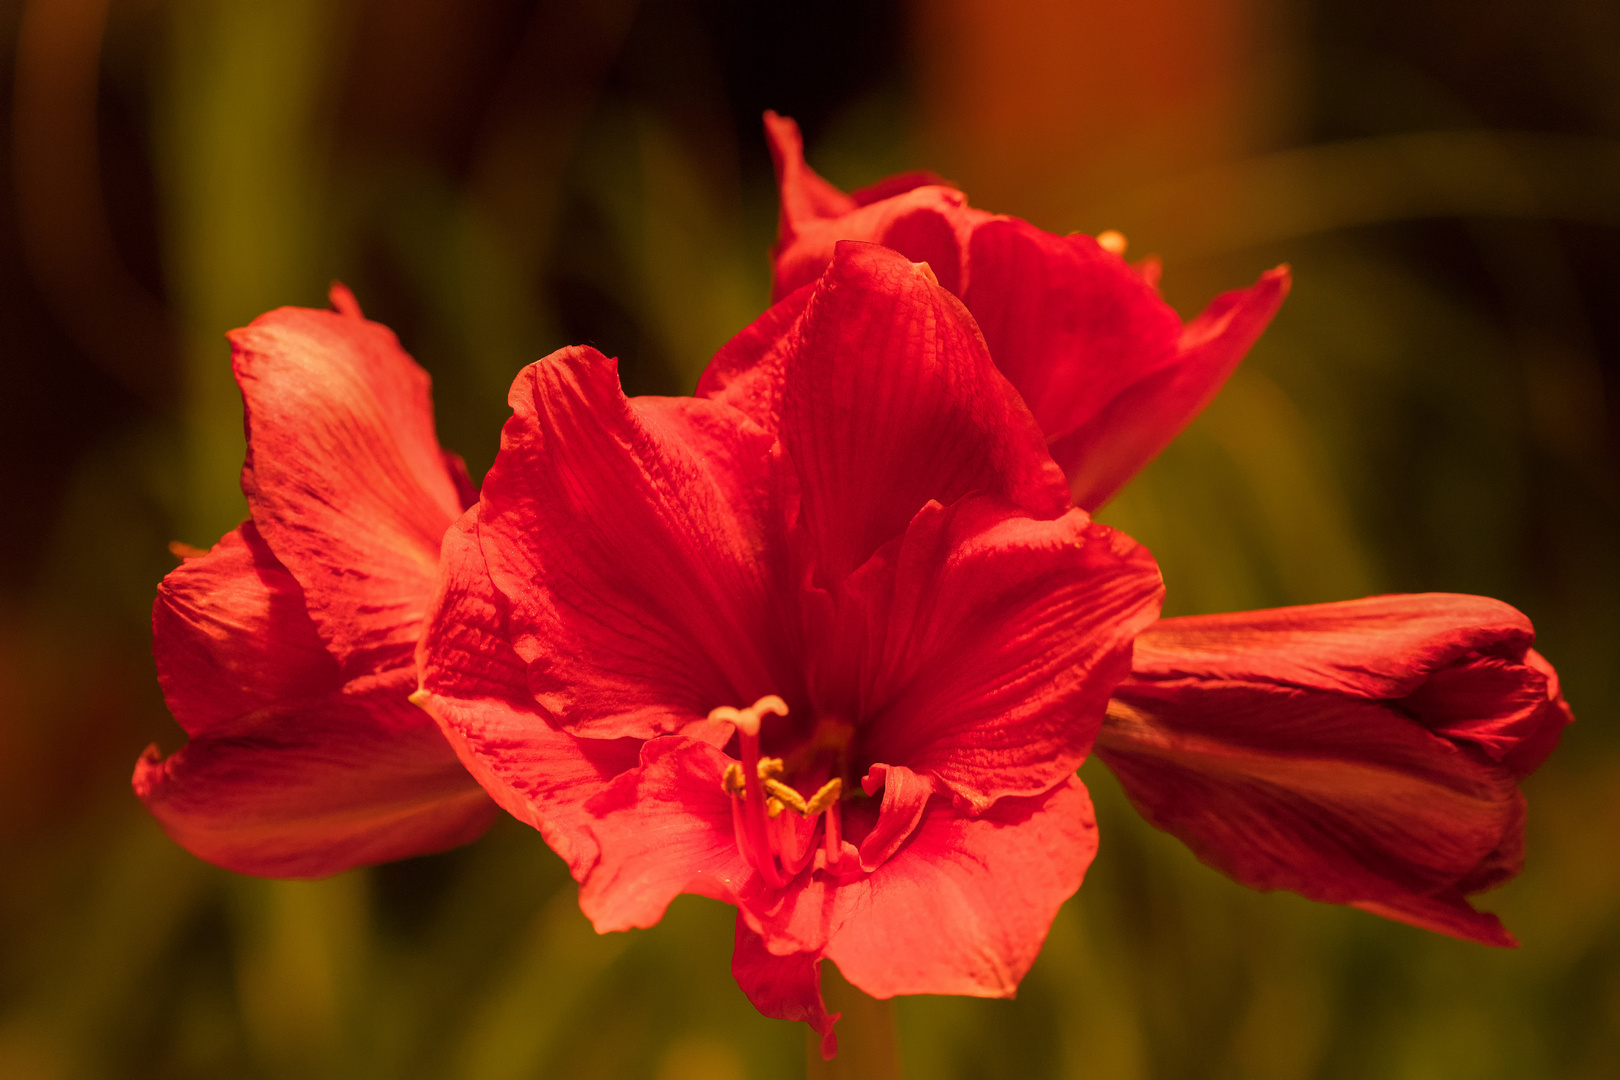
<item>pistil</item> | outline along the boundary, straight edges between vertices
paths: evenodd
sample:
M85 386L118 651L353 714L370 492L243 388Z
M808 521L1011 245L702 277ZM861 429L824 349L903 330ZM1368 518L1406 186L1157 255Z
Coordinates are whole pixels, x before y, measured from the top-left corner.
M723 774L722 787L732 798L733 820L740 848L771 888L782 888L808 864L815 851L816 819L825 812L827 864L836 864L841 852L841 822L838 805L844 781L836 776L820 786L810 798L779 778L784 773L783 759L760 756L760 729L765 714L786 717L789 709L781 698L770 694L744 710L726 706L714 709L708 718L732 723L738 733L741 761L729 764ZM796 818L781 819L784 810L794 810Z

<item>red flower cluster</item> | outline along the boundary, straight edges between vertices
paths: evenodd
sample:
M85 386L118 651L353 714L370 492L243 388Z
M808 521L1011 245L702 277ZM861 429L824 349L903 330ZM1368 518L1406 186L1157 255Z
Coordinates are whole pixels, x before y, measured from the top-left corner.
M714 357L693 398L625 398L613 362L588 348L563 349L518 375L500 453L478 496L434 441L425 375L338 290L335 313L278 310L232 337L248 415L250 522L164 580L153 619L164 692L193 742L165 762L149 749L135 786L175 838L206 858L248 872L301 877L444 847L476 836L497 804L541 831L581 884L581 906L601 931L653 925L678 893L698 892L738 906L735 976L763 1013L808 1021L835 1047L817 979L823 957L866 992L1011 995L1096 852L1095 819L1075 770L1095 745L1143 813L1230 876L1501 945L1512 938L1464 897L1514 875L1522 862L1523 802L1515 784L1549 753L1570 715L1520 613L1480 597L1418 596L1155 622L1163 586L1147 551L1087 515L1159 451L1211 397L1278 308L1289 278L1277 269L1184 326L1155 292L1156 267L1130 265L1088 236L1059 237L970 208L958 191L917 173L847 197L807 169L792 121L766 116L783 195L774 305Z
M163 580L153 612L154 653L166 701L192 740L166 761L150 746L135 767L134 789L174 839L199 856L236 871L270 876L309 877L455 846L480 836L496 808L461 767L431 720L407 702L417 682L413 653L432 588L443 531L476 497L460 459L441 451L435 437L428 379L385 328L364 320L351 294L339 285L332 291L333 312L281 308L232 333L233 367L244 398L248 451L242 482L252 516L205 555L187 560Z

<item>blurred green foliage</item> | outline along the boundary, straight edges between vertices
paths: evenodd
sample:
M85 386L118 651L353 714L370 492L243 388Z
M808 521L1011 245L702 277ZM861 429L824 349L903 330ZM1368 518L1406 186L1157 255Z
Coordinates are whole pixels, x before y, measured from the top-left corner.
M128 771L145 742L179 743L151 674L145 616L172 537L205 546L239 519L240 410L220 333L278 304L320 304L328 281L342 277L434 374L442 439L481 473L494 457L507 383L525 362L580 339L619 355L630 392L686 392L713 350L766 305L775 198L753 118L767 104L809 120L811 160L847 187L932 161L911 73L929 39L906 37L901 8L842 5L766 18L740 4L337 3L293 0L31 0L2 16L13 52L89 43L100 52L100 153L114 247L169 317L176 391L144 399L73 322L88 298L53 287L37 240L8 233L7 376L20 485L19 514L0 619L0 859L0 1076L45 1080L111 1077L765 1078L802 1074L803 1032L757 1016L730 979L731 909L688 896L653 930L598 938L577 910L572 883L535 833L506 820L468 849L314 882L255 881L208 867L168 842L128 791ZM1620 1076L1620 747L1614 733L1620 641L1614 403L1620 340L1593 312L1618 306L1614 116L1580 114L1559 82L1554 116L1507 119L1564 133L1558 144L1502 141L1411 92L1412 72L1478 102L1472 68L1436 45L1434 63L1373 47L1395 8L1375 5L1360 32L1328 3L1290 7L1338 37L1297 32L1279 47L1312 97L1288 133L1210 164L1179 186L1073 191L1049 228L1117 228L1166 259L1166 294L1185 313L1279 260L1293 262L1297 287L1276 324L1214 405L1101 516L1149 544L1165 570L1172 613L1228 610L1430 588L1494 594L1530 612L1580 718L1551 764L1529 781L1531 861L1523 877L1489 898L1525 947L1497 952L1292 897L1246 892L1140 822L1105 769L1087 764L1104 838L1098 861L1014 1002L919 997L899 1003L901 1053L911 1078L1592 1078ZM1599 92L1620 42L1613 19L1594 14L1549 62ZM1500 198L1457 163L1478 160L1408 131L1461 124L1524 184ZM1421 30L1462 9L1435 0L1410 17ZM1506 8L1483 22L1509 37L1517 24ZM70 434L28 426L36 409Z

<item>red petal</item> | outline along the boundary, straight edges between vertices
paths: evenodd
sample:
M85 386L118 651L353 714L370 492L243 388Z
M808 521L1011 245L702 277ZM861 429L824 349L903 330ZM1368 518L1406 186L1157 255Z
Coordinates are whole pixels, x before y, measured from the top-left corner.
M819 584L836 585L883 544L904 531L909 520L931 499L947 505L970 491L1003 497L1041 518L1054 518L1068 508L1067 489L1028 410L991 362L976 327L960 302L901 256L874 245L841 243L796 329L798 345L786 362L781 439L798 473L803 520L813 545Z
M802 137L796 121L767 110L764 114L765 133L777 175L780 199L779 242L787 242L805 225L820 219L837 217L856 209L855 201L811 170L804 160Z
M277 557L302 584L312 618L348 677L409 664L433 581L441 536L462 508L462 495L435 439L428 376L402 351L390 330L359 317L357 308L340 312L282 308L233 333L234 366L246 408L248 454L242 481L255 521Z
M861 782L863 790L870 796L882 788L883 796L877 823L861 842L859 849L862 868L869 872L886 862L911 836L920 822L934 790L933 778L918 775L906 767L874 764Z
M824 953L853 985L878 998L917 993L1010 997L1038 953L1058 907L1077 891L1096 851L1097 836L1091 802L1079 779L1072 777L1046 795L1034 800L1004 800L976 820L961 817L943 800L934 800L909 843L868 877L838 888L838 922Z
M1126 387L1177 363L1181 322L1173 310L1117 255L1104 250L1089 235L1055 236L1016 219L988 221L973 231L970 246L970 275L964 299L982 329L995 362L1022 395L1048 438L1054 442L1072 436L1098 417ZM1075 463L1059 461L1066 469Z
M851 199L860 207L884 201L907 193L919 187L942 187L956 190L956 185L929 170L911 170L887 177L850 193Z
M1575 721L1573 713L1561 694L1559 679L1553 667L1534 648L1526 651L1524 662L1525 666L1541 674L1546 681L1547 700L1539 708L1533 730L1503 756L1502 763L1515 777L1524 777L1537 769L1557 746L1565 726Z
M916 516L902 540L889 545L849 579L815 682L816 702L824 713L865 716L861 751L868 759L900 765L936 777L977 813L1002 796L1038 796L1075 770L1088 752L1113 688L1129 673L1132 637L1157 616L1163 588L1157 568L1143 547L1074 510L1055 521L1034 521L991 499L968 498L947 510L931 503ZM858 701L841 701L832 695L841 687L861 695Z
M778 239L772 250L774 302L819 278L831 261L838 241L850 240L878 243L902 253L913 262L928 262L941 285L953 292L960 292L963 240L973 224L990 216L967 207L966 197L928 172L898 174L847 197L807 166L797 123L767 111L765 118L767 140L776 166L780 204Z
M506 811L540 831L547 843L581 879L596 862L597 850L583 804L638 761L639 744L634 740L578 739L566 733L538 706L528 690L526 666L509 644L504 602L490 580L476 536L475 512L468 512L446 534L439 589L418 654L423 696L416 699L437 721L465 767Z
M235 719L285 700L336 692L342 685L337 666L322 644L305 609L303 590L265 545L251 521L226 535L203 557L190 559L163 578L153 610L153 651L166 700L175 717L192 736L200 736Z
M750 703L766 694L792 695L799 676L776 602L783 588L781 510L771 458L773 438L733 408L702 399L623 398L613 362L591 349L565 349L525 369L514 384L501 452L483 487L479 538L494 582L509 600L513 646L530 665L529 684L537 700L572 734L647 738L701 720L716 706Z
M793 330L815 290L802 287L772 307L719 349L701 375L695 392L697 397L717 400L740 410L761 427L774 433L780 426L781 397L787 360L797 344Z
M1450 913L1443 931L1494 944L1511 943L1493 916L1476 913L1455 895L1456 885L1499 848L1505 835L1522 823L1520 796L1506 772L1430 733L1391 705L1330 693L1264 683L1191 679L1160 681L1132 680L1120 687L1097 742L1097 752L1120 779L1132 801L1149 821L1183 840L1202 860L1252 888L1285 888L1316 900L1413 911L1444 901Z
M1181 332L1174 363L1154 369L1111 398L1103 408L1072 434L1054 439L1051 452L1070 478L1076 504L1089 509L1101 505L1153 458L1207 405L1276 313L1289 289L1290 279L1287 266L1266 272L1252 288L1222 294Z
M1102 503L1152 458L1207 404L1274 314L1289 288L1287 267L1271 271L1249 290L1224 294L1186 328L1157 294L1157 261L1131 267L1084 235L1061 237L969 207L961 193L919 173L892 178L849 198L817 176L804 162L801 138L793 122L768 113L766 123L781 190L781 224L773 251L773 298L781 298L818 278L842 239L880 243L914 260L929 262L941 285L962 297L984 331L992 355L1027 402L1052 444L1052 454L1070 478L1076 503L1089 510Z
M1519 943L1502 925L1499 918L1492 913L1474 911L1460 890L1452 890L1433 896L1405 895L1386 901L1356 901L1349 905L1357 909L1414 926L1466 940L1507 948L1516 947Z
M361 692L333 693L281 703L213 728L164 761L152 746L136 765L133 787L172 838L198 856L237 872L273 877L320 877L351 868L443 850L474 840L490 823L496 808L460 764L430 719L406 701L410 688L406 672Z
M1525 665L1495 657L1475 656L1433 672L1420 687L1401 701L1403 707L1434 733L1453 741L1467 742L1480 748L1494 761L1504 762L1527 740L1541 741L1544 728L1557 735L1568 721L1568 712L1551 706L1544 675ZM1538 748L1535 757L1543 760L1552 747ZM1517 777L1528 773L1515 770Z
M654 739L642 745L641 766L623 774L587 805L601 852L597 865L581 886L580 905L600 933L656 925L674 896L691 891L734 903L756 872L737 850L729 795L722 788L723 769L731 759L702 741L678 736Z
M741 988L762 1015L778 1019L803 1022L822 1035L821 1054L824 1060L831 1060L837 1053L837 1041L833 1026L842 1014L828 1014L820 989L819 954L801 951L780 957L769 952L763 939L749 928L745 918L740 911L736 923L732 971Z
M1510 605L1488 598L1457 594L1405 594L1273 609L1161 620L1141 635L1136 645L1133 673L1143 679L1197 678L1250 680L1326 690L1368 698L1398 698L1414 692L1431 673L1471 653L1514 659L1523 658L1534 636L1530 621Z
M843 240L876 243L897 251L911 261L927 263L941 286L955 293L962 286L964 237L975 223L989 216L968 207L964 196L956 190L942 187L920 187L901 195L864 206L838 218L821 219L802 225L790 244L778 244L773 257L773 299L780 299L818 279L835 257L836 246Z
M1195 678L1270 682L1397 702L1403 711L1439 735L1474 745L1518 777L1529 774L1551 751L1573 716L1559 693L1556 672L1529 647L1534 635L1529 620L1511 606L1488 598L1451 594L1376 596L1353 601L1251 612L1162 620L1137 639L1133 672L1139 679Z

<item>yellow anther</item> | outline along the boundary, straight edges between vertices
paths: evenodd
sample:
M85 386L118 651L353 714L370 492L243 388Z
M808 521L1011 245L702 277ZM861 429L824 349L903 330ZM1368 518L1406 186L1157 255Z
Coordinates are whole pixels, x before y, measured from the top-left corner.
M763 757L758 761L757 774L762 781L771 779L780 776L784 770L784 759Z
M1127 247L1127 238L1117 230L1106 230L1096 235L1095 239L1099 247L1113 254L1122 256L1125 252Z
M913 272L924 278L932 285L938 286L938 279L932 268L928 262L925 260L912 263Z
M765 790L776 800L802 814L807 813L807 805L801 794L793 788L775 779L765 779L764 784Z
M784 804L779 800L775 798L768 798L765 805L767 817L773 819L780 815L784 809Z
M721 706L712 710L708 716L709 720L728 722L735 725L739 732L752 737L758 737L762 716L769 713L782 717L788 716L788 706L778 695L766 695L747 708L739 709L729 706Z
M722 785L724 791L729 795L741 795L745 788L745 775L740 763L732 762L725 767Z
M825 784L808 800L804 813L808 816L812 817L822 812L839 800L842 784L841 778L834 778Z

